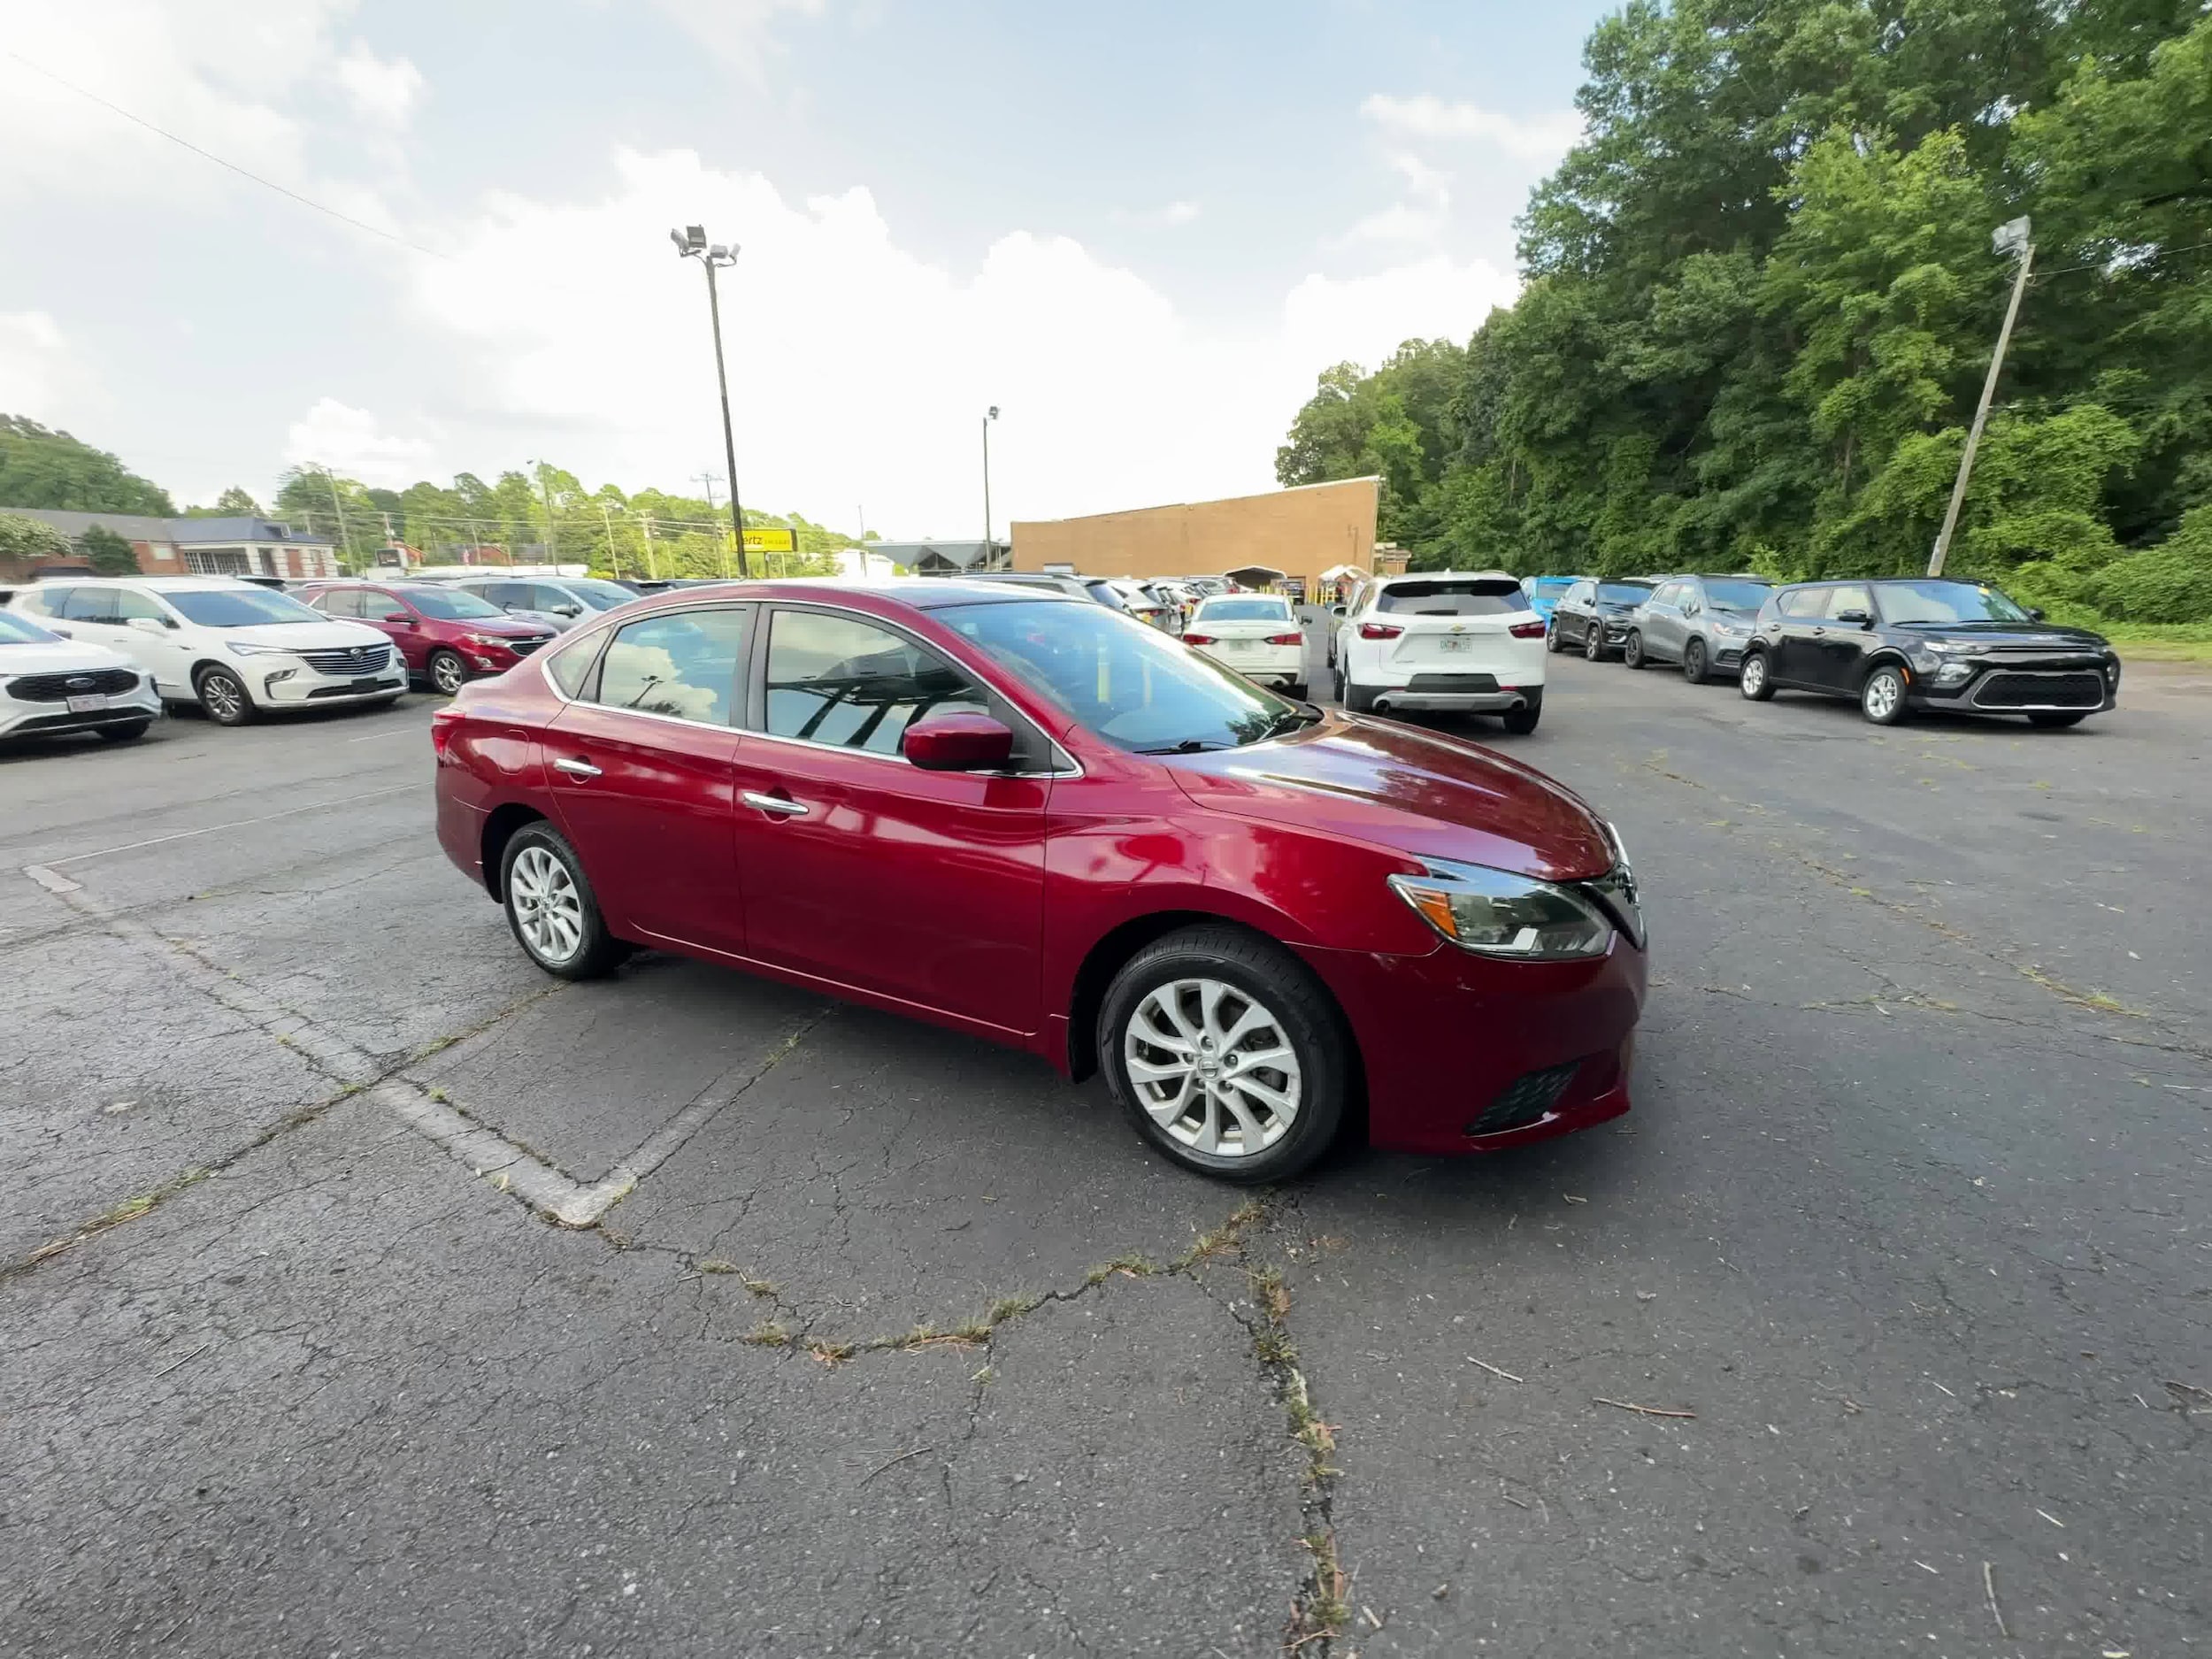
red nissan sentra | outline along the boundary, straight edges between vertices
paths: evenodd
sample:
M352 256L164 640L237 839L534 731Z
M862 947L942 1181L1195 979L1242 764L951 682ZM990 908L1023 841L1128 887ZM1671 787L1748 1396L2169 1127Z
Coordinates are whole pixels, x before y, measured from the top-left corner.
M572 979L606 974L640 946L680 951L1037 1052L1074 1078L1100 1067L1141 1133L1177 1163L1233 1181L1282 1179L1317 1157L1361 1101L1374 1145L1430 1153L1486 1151L1584 1127L1622 1113L1646 971L1642 915L1627 862L1611 826L1568 789L1490 750L1387 721L1325 712L1268 692L1117 610L1025 588L925 580L865 588L792 582L695 588L618 607L503 677L470 684L434 717L440 838L452 860L504 904L517 941L546 971Z

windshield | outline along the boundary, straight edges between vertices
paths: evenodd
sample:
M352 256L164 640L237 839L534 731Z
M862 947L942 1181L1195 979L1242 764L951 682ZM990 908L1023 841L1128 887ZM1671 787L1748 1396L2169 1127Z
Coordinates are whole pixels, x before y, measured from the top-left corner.
M1527 603L1518 583L1488 580L1399 581L1386 587L1377 601L1375 611L1421 616L1489 616L1525 611Z
M1605 582L1599 585L1596 596L1600 602L1633 605L1641 603L1649 597L1653 584L1638 582Z
M1771 589L1769 584L1739 580L1708 580L1704 585L1707 600L1715 607L1755 612L1763 606Z
M1565 592L1578 579L1561 577L1530 579L1525 586L1530 596L1555 596Z
M0 610L0 644L48 644L59 642L60 637L47 631L18 614Z
M949 607L935 613L941 620L1087 729L1119 748L1143 754L1236 747L1256 741L1299 715L1298 705L1248 682L1153 628L1102 606L1025 601Z
M220 628L281 624L327 622L328 618L299 601L280 592L242 585L236 588L178 589L165 591L162 596L188 619L201 626Z
M595 579L565 579L560 586L597 611L606 611L628 602L638 595L617 584Z
M1280 599L1240 597L1209 600L1201 606L1194 619L1209 622L1236 621L1289 621L1291 613L1287 602Z
M2026 611L1998 590L1969 583L1936 580L1886 582L1878 588L1882 614L1891 623L2024 622L2032 620Z
M421 615L438 619L504 618L505 613L472 593L453 588L411 588L403 591L403 596Z

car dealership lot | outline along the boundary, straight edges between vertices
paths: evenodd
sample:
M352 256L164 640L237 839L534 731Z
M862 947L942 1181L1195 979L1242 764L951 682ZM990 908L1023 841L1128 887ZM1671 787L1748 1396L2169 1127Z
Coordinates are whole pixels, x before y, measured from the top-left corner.
M2212 1384L2206 1222L2212 1002L2200 881L2212 694L2202 671L2131 669L2119 710L2064 733L1957 721L1870 730L1855 709L1555 658L1540 733L1458 727L1560 776L1619 823L1646 887L1655 968L1629 1117L1578 1137L1481 1162L1344 1153L1260 1206L1150 1157L1104 1102L1024 1056L675 958L644 956L610 982L559 987L533 969L429 834L427 704L233 732L180 718L128 751L79 743L1 754L1 1146L13 1176L0 1222L0 1416L12 1455L0 1514L0 1646L70 1652L302 1650L1261 1654L1279 1649L1326 1534L1349 1581L1336 1652L2161 1652L2208 1640L2201 1450ZM1295 1441L1291 1349L1321 1430Z

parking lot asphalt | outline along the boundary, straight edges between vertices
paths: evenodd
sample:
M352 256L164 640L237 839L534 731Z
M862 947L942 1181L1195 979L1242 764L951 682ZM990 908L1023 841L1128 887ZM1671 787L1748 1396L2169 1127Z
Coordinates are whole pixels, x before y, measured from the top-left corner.
M2212 1643L2205 1455L2212 1419L2212 938L2201 891L2212 688L2188 670L2133 671L2118 711L2067 733L1933 720L1878 732L1847 703L1744 704L1731 688L1557 657L1539 733L1446 726L1554 772L1617 821L1645 885L1655 957L1630 1116L1576 1138L1479 1161L1344 1151L1255 1204L1153 1159L1104 1100L1027 1058L683 960L644 956L606 983L559 987L534 970L431 838L426 698L384 713L225 731L180 718L136 748L56 746L0 752L0 1151L11 1171L0 1228L0 1650L42 1653L1271 1654L1314 1632L1326 1590L1347 1622L1301 1654L2180 1654Z

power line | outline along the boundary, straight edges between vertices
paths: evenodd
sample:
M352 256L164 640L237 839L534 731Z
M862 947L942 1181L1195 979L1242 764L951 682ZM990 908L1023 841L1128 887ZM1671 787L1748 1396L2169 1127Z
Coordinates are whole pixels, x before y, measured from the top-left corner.
M2173 256L2212 248L2212 242L2162 250L2156 253L2139 259L2130 259L2117 254L2106 259L2040 272L2032 280L2039 282L2055 276L2092 270L2127 272L2160 263Z
M355 218L271 180L162 127L27 58L11 49L0 48L11 59L119 116L207 160L295 202L346 225L434 258L451 260L453 255L419 244L396 233Z

